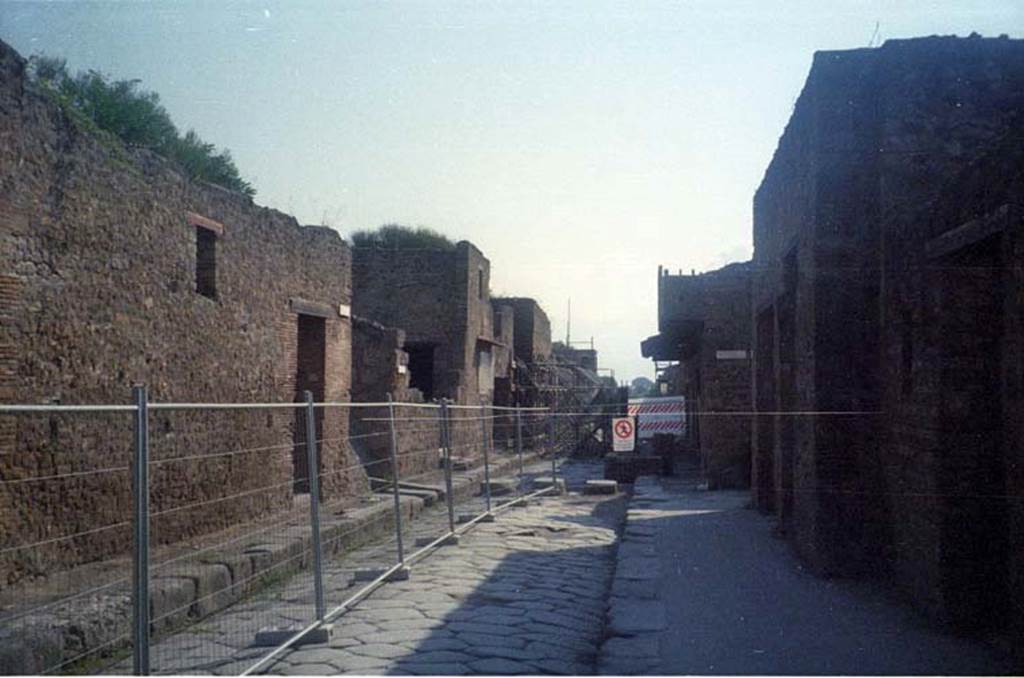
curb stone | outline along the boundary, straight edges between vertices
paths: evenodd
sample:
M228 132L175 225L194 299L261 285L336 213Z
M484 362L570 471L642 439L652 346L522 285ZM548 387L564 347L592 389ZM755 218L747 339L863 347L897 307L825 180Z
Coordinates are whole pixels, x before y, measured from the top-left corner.
M608 606L608 636L601 646L597 666L600 675L633 675L659 673L660 659L660 632L667 626L664 606L656 597L660 566L653 543L660 531L648 521L636 522L662 492L655 476L639 476L634 484L621 541L616 556L616 566Z

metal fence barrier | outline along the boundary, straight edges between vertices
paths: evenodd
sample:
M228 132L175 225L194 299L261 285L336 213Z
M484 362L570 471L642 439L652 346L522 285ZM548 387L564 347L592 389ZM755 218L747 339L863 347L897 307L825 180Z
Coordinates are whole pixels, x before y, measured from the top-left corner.
M21 656L20 672L223 673L250 674L267 667L290 646L321 639L332 621L386 581L408 578L410 566L436 548L457 543L462 533L499 512L556 487L559 456L569 448L556 442L556 417L547 409L394 402L372 403L317 402L309 391L300 403L150 403L145 386L132 389L133 405L92 406L50 405L0 405L0 425L17 419L13 440L25 440L30 454L0 454L0 489L29 516L33 487L45 486L49 512L62 501L69 502L64 529L31 522L21 534L0 536L0 663ZM526 476L548 468L539 456L550 456L550 482L531 494ZM130 506L130 517L117 513Z

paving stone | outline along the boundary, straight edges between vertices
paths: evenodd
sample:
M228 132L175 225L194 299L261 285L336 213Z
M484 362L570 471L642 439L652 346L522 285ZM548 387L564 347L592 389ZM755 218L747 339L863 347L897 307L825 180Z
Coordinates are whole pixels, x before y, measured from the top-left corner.
M397 644L381 643L365 643L358 646L353 646L347 650L353 654L359 656L374 657L384 659L394 659L400 657L406 656L410 654L410 649Z
M420 663L412 661L410 662L402 662L396 665L396 670L403 670L415 675L465 675L470 673L468 666L460 663Z
M329 664L312 663L310 664L303 664L293 665L285 667L281 670L281 674L286 675L337 675L339 671L336 667Z
M616 635L632 635L643 632L663 630L667 625L664 605L658 601L616 599L615 604L611 606L609 613L609 630Z
M473 661L469 663L469 667L474 671L479 673L500 675L531 674L536 673L536 668L530 664L513 660L500 658L490 658Z
M567 634L559 635L547 633L530 633L523 636L527 641L547 643L585 654L595 655L598 650L596 643L590 641L576 636Z
M463 640L453 637L431 637L422 641L417 644L415 649L419 652L449 650L459 651L464 649L470 645Z
M423 619L424 615L418 611L409 607L403 608L397 608L370 610L366 610L358 608L348 613L346 616L359 621L365 620L369 620L373 622L382 621L393 621L415 619Z
M431 650L429 651L418 651L407 659L403 659L402 662L411 662L419 664L440 663L464 663L475 658L465 652L453 650Z
M527 642L527 638L523 635L519 634L513 635L508 634L500 635L469 633L471 632L462 632L457 634L457 638L464 641L470 646L478 645L501 646L521 648L526 646Z
M436 619L423 617L419 619L412 619L389 621L381 622L375 626L383 631L398 631L418 629L431 629L443 626L443 621Z
M559 675L583 675L590 672L578 664L563 660L557 659L544 659L532 662L541 672Z
M339 620L335 622L332 636L335 638L352 638L379 630L377 626L364 621L358 622L354 622L346 615Z
M378 631L364 635L359 637L358 640L364 643L369 644L381 643L386 644L402 644L417 643L429 638L439 636L439 634L446 636L452 636L449 632L438 629L409 629L402 631Z
M480 645L472 645L464 651L468 654L484 658L495 657L526 661L542 658L544 655L536 651L526 648Z
M347 655L334 661L341 671L348 672L363 673L367 670L390 667L393 663L392 660L367 656Z
M644 634L632 637L623 637L619 636L608 639L603 645L601 650L602 656L610 659L623 658L631 658L656 659L660 653L658 636L654 634Z
M502 635L508 632L508 626L479 622L473 622L465 621L463 622L453 622L446 625L447 629L457 632L479 633L481 634Z
M578 619L554 612L549 612L535 611L529 613L529 617L532 621L549 624L556 626L560 626L572 630L576 630L585 624Z

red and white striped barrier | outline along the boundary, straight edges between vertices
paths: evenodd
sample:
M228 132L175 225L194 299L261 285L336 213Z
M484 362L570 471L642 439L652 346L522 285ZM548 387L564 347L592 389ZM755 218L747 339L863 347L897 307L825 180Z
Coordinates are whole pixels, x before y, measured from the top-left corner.
M627 408L628 415L637 417L637 435L641 438L649 438L658 433L680 435L684 432L685 422L685 398L680 396L656 398L637 398L629 400Z

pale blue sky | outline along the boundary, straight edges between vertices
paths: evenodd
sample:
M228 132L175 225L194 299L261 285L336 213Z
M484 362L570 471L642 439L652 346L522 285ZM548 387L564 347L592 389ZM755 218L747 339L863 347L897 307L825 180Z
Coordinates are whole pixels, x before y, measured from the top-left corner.
M343 233L388 222L425 225L476 243L492 261L493 292L534 297L548 310L556 337L565 338L566 300L571 296L573 339L595 338L602 365L614 368L619 380L653 372L639 354L639 341L656 331L656 267L707 270L751 255L751 200L803 84L814 50L867 47L878 21L881 39L937 34L1022 35L1024 2L999 0L984 2L873 1L861 2L407 2L151 2L0 2L0 37L27 56L38 51L65 57L73 69L95 68L119 78L138 78L158 93L180 129L195 128L206 140L231 149L242 172L258 188L257 202L292 213L303 223L327 223Z

